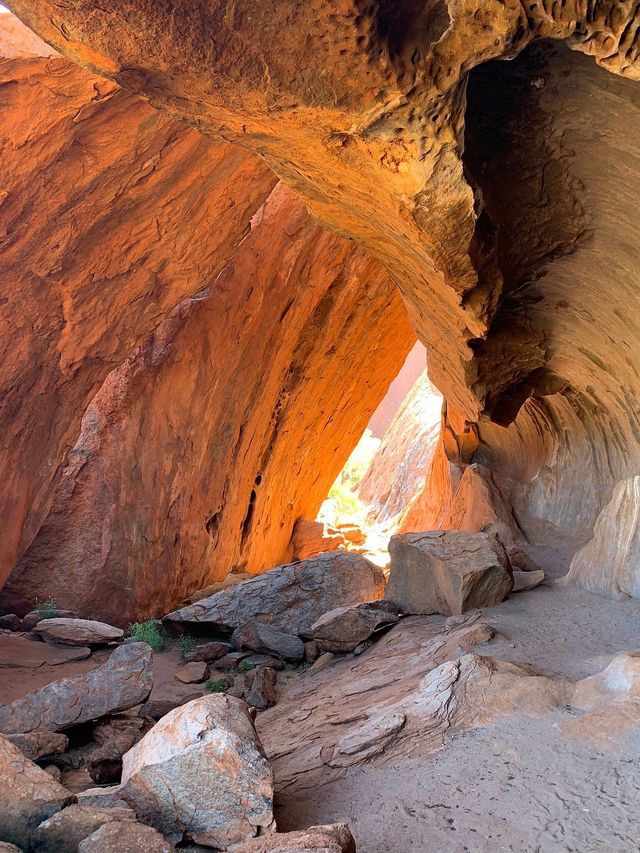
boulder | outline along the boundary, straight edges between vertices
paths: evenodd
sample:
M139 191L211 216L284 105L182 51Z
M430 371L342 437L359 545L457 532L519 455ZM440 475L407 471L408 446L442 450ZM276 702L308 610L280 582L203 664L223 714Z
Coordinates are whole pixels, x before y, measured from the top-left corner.
M0 841L0 853L22 853L22 849L10 843L6 842Z
M177 669L174 676L177 680L185 684L198 683L205 681L208 677L209 673L209 667L204 661L196 662L195 661L185 664Z
M78 853L142 853L172 853L174 847L153 828L137 822L125 821L104 823L94 832L83 840L77 848Z
M233 646L228 643L220 641L214 641L198 645L192 650L185 653L184 658L185 662L192 662L203 661L207 662L214 661L233 651Z
M131 808L121 794L121 785L113 785L83 789L77 795L78 804L97 806L111 809L116 808Z
M336 608L325 614L312 625L311 632L320 649L330 652L339 653L351 652L361 643L382 629L399 621L398 610L392 602L381 601Z
M284 669L285 665L281 659L265 654L256 653L254 654L250 654L243 658L242 663L246 666L256 667L261 666L268 667L276 670L280 670Z
M108 714L128 709L145 701L151 692L153 681L151 648L143 642L117 648L103 665L88 673L54 682L32 692L8 705L0 707L0 734L16 734L39 731L61 731L74 725L96 719Z
M320 654L320 647L316 641L309 641L304 643L304 648L305 662L312 664L317 660Z
M298 637L279 630L267 624L254 620L235 630L232 636L232 641L238 649L247 648L257 652L266 653L273 653L285 659L296 661L304 659L304 642Z
M313 826L305 830L283 833L271 833L252 840L234 848L234 853L356 853L355 841L346 823L327 825Z
M293 558L297 560L304 560L322 553L338 550L345 547L345 537L336 531L330 531L323 522L300 518L295 524L291 540L293 551Z
M186 832L195 842L226 849L229 845L249 839L272 824L273 777L270 765L265 757L246 704L241 700L221 694L202 697L176 709L163 717L143 739L124 756L121 793L132 806L141 820L154 826L169 840L178 843Z
M64 752L68 747L68 738L63 734L55 732L43 731L36 731L29 733L6 735L6 739L20 750L25 757L33 761L48 756Z
M124 631L105 623L91 620L64 618L48 618L37 623L32 630L47 641L74 646L88 646L105 644L119 640L123 637Z
M395 535L389 542L390 575L384 597L394 602L406 613L419 614L440 613L446 615L460 614L474 608L492 606L501 603L513 587L513 578L507 555L496 534L492 530L475 533L456 530Z
M0 629L12 631L16 631L20 630L21 626L21 621L19 617L15 614L7 614L0 616Z
M109 808L91 805L74 804L57 813L43 822L36 830L32 842L32 850L36 853L52 853L77 853L79 844L86 838L106 823L136 821L136 816L132 809L125 807Z
M543 570L531 571L521 571L513 570L513 576L514 584L512 592L519 592L532 589L540 585L545 579L545 574Z
M231 631L255 619L293 635L307 635L312 624L326 612L336 607L382 598L385 584L384 575L380 568L361 556L340 551L336 551L298 562L280 566L220 591L209 597L169 614L165 619L168 623L189 624L205 623L213 629Z
M45 619L52 618L56 618L73 619L78 618L78 614L70 610L54 608L41 609L43 610L38 609L30 611L25 615L21 621L20 629L23 631L31 631L37 624Z
M149 717L157 721L176 708L194 699L199 698L201 694L194 692L184 697L178 698L149 700L141 706L138 713L140 717Z
M41 823L77 799L43 770L28 760L16 746L8 742L4 737L0 737L0 839L22 846L28 846L34 832Z
M339 533L349 542L354 545L363 545L366 539L364 531L356 524L342 523L337 525Z
M92 650L88 647L55 646L35 641L21 635L3 634L0 637L0 667L18 667L35 668L44 665L53 666L72 661L84 659L90 655Z
M251 681L250 689L247 695L247 703L251 706L259 710L263 710L276 704L277 700L276 685L276 674L273 669L266 667L260 666L250 673L253 677Z

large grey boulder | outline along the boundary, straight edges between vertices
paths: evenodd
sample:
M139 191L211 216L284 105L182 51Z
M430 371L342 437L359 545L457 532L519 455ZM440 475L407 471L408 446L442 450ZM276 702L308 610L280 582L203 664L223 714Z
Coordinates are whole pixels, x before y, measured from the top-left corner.
M0 734L17 734L42 731L61 731L74 725L96 719L105 715L129 709L147 700L153 686L152 663L152 651L145 642L119 646L102 666L82 675L53 682L28 694L8 705L0 707Z
M397 535L392 537L389 544L390 564L390 576L385 592L385 598L396 603L404 612L412 614L429 614L438 613L446 615L460 614L474 608L488 607L501 603L513 588L513 576L507 555L495 532L491 530L474 533L463 531L437 531Z
M359 555L337 551L320 555L300 562L283 565L217 592L211 596L167 615L163 621L188 627L190 623L207 623L211 628L230 632L254 620L268 624L290 634L307 636L313 623L332 608L381 598L384 590L384 576L381 569Z
M76 797L54 780L50 775L27 759L18 748L0 736L0 839L28 849L34 832L42 822L76 800Z
M6 739L15 746L29 759L33 761L48 756L64 752L68 748L69 742L67 737L62 733L44 731L44 732L35 731L30 733L6 735Z
M379 602L369 602L331 610L314 623L311 629L312 635L321 650L337 653L344 653L352 651L360 644L382 629L396 623L399 619L396 607L389 600Z
M248 649L258 652L267 654L271 653L288 660L301 661L304 657L304 644L300 638L258 621L253 621L235 630L232 636L232 643L239 649Z
M186 832L196 843L223 849L251 838L272 824L273 778L270 765L264 754L246 703L233 697L219 694L201 697L172 711L161 719L123 758L121 795L135 810L140 820L154 827L173 843L180 841Z

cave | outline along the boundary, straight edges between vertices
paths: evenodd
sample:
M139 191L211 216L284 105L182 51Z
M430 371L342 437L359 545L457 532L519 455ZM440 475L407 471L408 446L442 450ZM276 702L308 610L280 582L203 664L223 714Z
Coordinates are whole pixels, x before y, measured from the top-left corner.
M0 509L4 523L0 551L0 766L20 770L33 814L12 799L13 781L0 796L0 841L22 850L103 850L156 849L390 851L637 849L640 671L636 629L640 581L639 243L640 137L640 5L620 2L385 2L184 2L11 0L0 16ZM328 503L338 483L359 508L345 519ZM352 455L374 434L365 466ZM412 360L419 365L398 392L398 377Z

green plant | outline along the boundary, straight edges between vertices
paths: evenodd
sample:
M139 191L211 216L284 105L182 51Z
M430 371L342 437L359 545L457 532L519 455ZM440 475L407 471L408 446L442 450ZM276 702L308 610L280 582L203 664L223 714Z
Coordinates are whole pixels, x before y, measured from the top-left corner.
M187 635L182 635L179 639L177 643L177 647L179 652L182 659L185 659L189 653L193 651L195 647L195 644L192 638Z
M210 679L204 683L204 687L207 692L214 693L224 693L228 688L227 684L223 681L218 681Z
M247 672L255 668L255 664L251 663L247 661L241 661L237 668L239 672Z
M37 597L35 600L35 608L39 613L42 619L46 619L53 618L58 609L56 601L51 596L46 600L41 603Z
M158 623L154 620L150 620L140 623L134 623L128 626L126 633L127 637L131 637L138 642L143 642L149 645L153 651L159 652L165 650L168 643L166 635Z

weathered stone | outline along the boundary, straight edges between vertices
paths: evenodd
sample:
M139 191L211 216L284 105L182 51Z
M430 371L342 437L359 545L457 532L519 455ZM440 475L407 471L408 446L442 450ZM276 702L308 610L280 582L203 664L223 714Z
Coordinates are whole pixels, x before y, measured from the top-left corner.
M627 595L636 598L640 598L640 482L640 476L634 476L617 484L608 503L599 515L594 527L593 538L573 556L569 572L563 582L575 584L596 593L610 597L623 597Z
M46 640L73 646L86 646L106 644L121 639L124 634L123 630L101 622L90 620L63 618L49 618L38 622L32 631Z
M90 805L75 804L68 807L44 821L35 831L32 843L32 850L44 853L77 853L80 842L104 824L115 821L119 823L136 820L136 814L129 808L108 808Z
M219 641L214 641L198 645L194 649L189 651L184 654L184 658L185 662L204 661L209 662L214 661L235 650L230 643Z
M119 784L92 788L87 788L81 791L77 794L78 804L96 806L102 808L131 808L123 797L122 797Z
M209 667L204 661L187 663L181 666L176 670L174 677L179 681L186 684L199 683L205 681L209 674Z
M45 610L33 610L27 613L22 620L20 628L23 631L31 631L40 622L45 618L68 619L74 619L78 618L78 614L70 610L55 608L48 608Z
M296 636L279 630L270 625L254 620L236 629L232 636L232 641L238 649L246 648L266 654L272 653L285 659L297 661L304 659L304 643Z
M323 522L300 518L294 526L291 542L293 551L292 555L294 560L303 560L321 553L337 550L345 546L345 538L341 533L329 531Z
M169 614L165 619L170 623L208 623L213 628L233 630L256 618L282 631L303 636L308 635L311 626L322 614L335 607L381 598L384 590L384 576L381 569L362 557L344 552L333 552L300 562L284 565L223 590L208 598Z
M43 770L27 759L18 748L0 736L0 777L3 781L0 785L0 838L9 842L28 847L34 832L39 824L76 800L75 796L55 781Z
M97 830L80 842L77 848L78 853L142 853L173 853L174 847L159 833L151 827L134 821L103 823Z
M8 734L4 737L22 752L25 757L33 761L48 756L63 752L68 748L68 738L63 734L55 732L45 731L34 731L34 732L19 734Z
M312 625L311 632L314 639L322 650L335 653L344 653L353 651L357 646L382 629L396 623L399 619L397 608L389 601L366 603L336 608L325 614Z
M139 708L139 717L150 717L157 721L176 708L192 700L200 697L200 693L192 693L185 697L168 699L156 699L147 701Z
M254 836L258 829L270 826L273 820L272 807L273 785L271 769L264 755L245 703L235 698L219 695L202 697L169 713L123 758L122 793L141 819L153 825L174 842L181 840L186 832L197 842L224 848Z
M21 619L15 614L6 614L0 617L0 628L12 631L17 631L21 629Z
M77 724L130 708L146 700L150 694L153 682L151 649L144 642L118 647L103 665L86 674L53 682L7 705L0 707L0 732L4 734L16 734L38 731L60 731Z
M543 570L536 571L513 571L513 577L514 583L512 592L519 592L532 589L540 585L545 579L545 574Z
M32 668L44 665L53 666L89 657L91 650L87 647L75 647L55 646L40 642L35 642L21 635L4 634L0 636L0 667L23 667Z
M309 641L304 643L304 649L305 661L310 664L312 664L317 660L320 653L319 644L315 641Z
M215 661L216 668L225 669L234 669L251 653L247 652L232 652Z
M23 853L22 849L8 842L0 841L0 853Z
M255 669L251 674L253 675L249 691L246 698L248 704L260 710L263 710L276 704L277 700L276 683L276 674L274 670L268 667L260 666Z
M281 659L265 654L250 654L243 658L242 663L247 666L257 667L260 666L265 666L273 669L280 670L284 669L285 665Z
M305 830L283 833L269 833L263 836L244 843L233 849L235 853L289 853L345 853L356 853L356 847L355 842L347 824L333 824L329 825L312 826Z
M385 598L394 602L406 613L441 613L445 615L461 614L472 608L491 606L502 602L513 587L513 577L505 551L494 532L469 533L461 531L433 531L425 533L396 535L391 538L389 546L391 565L389 581L385 591Z

